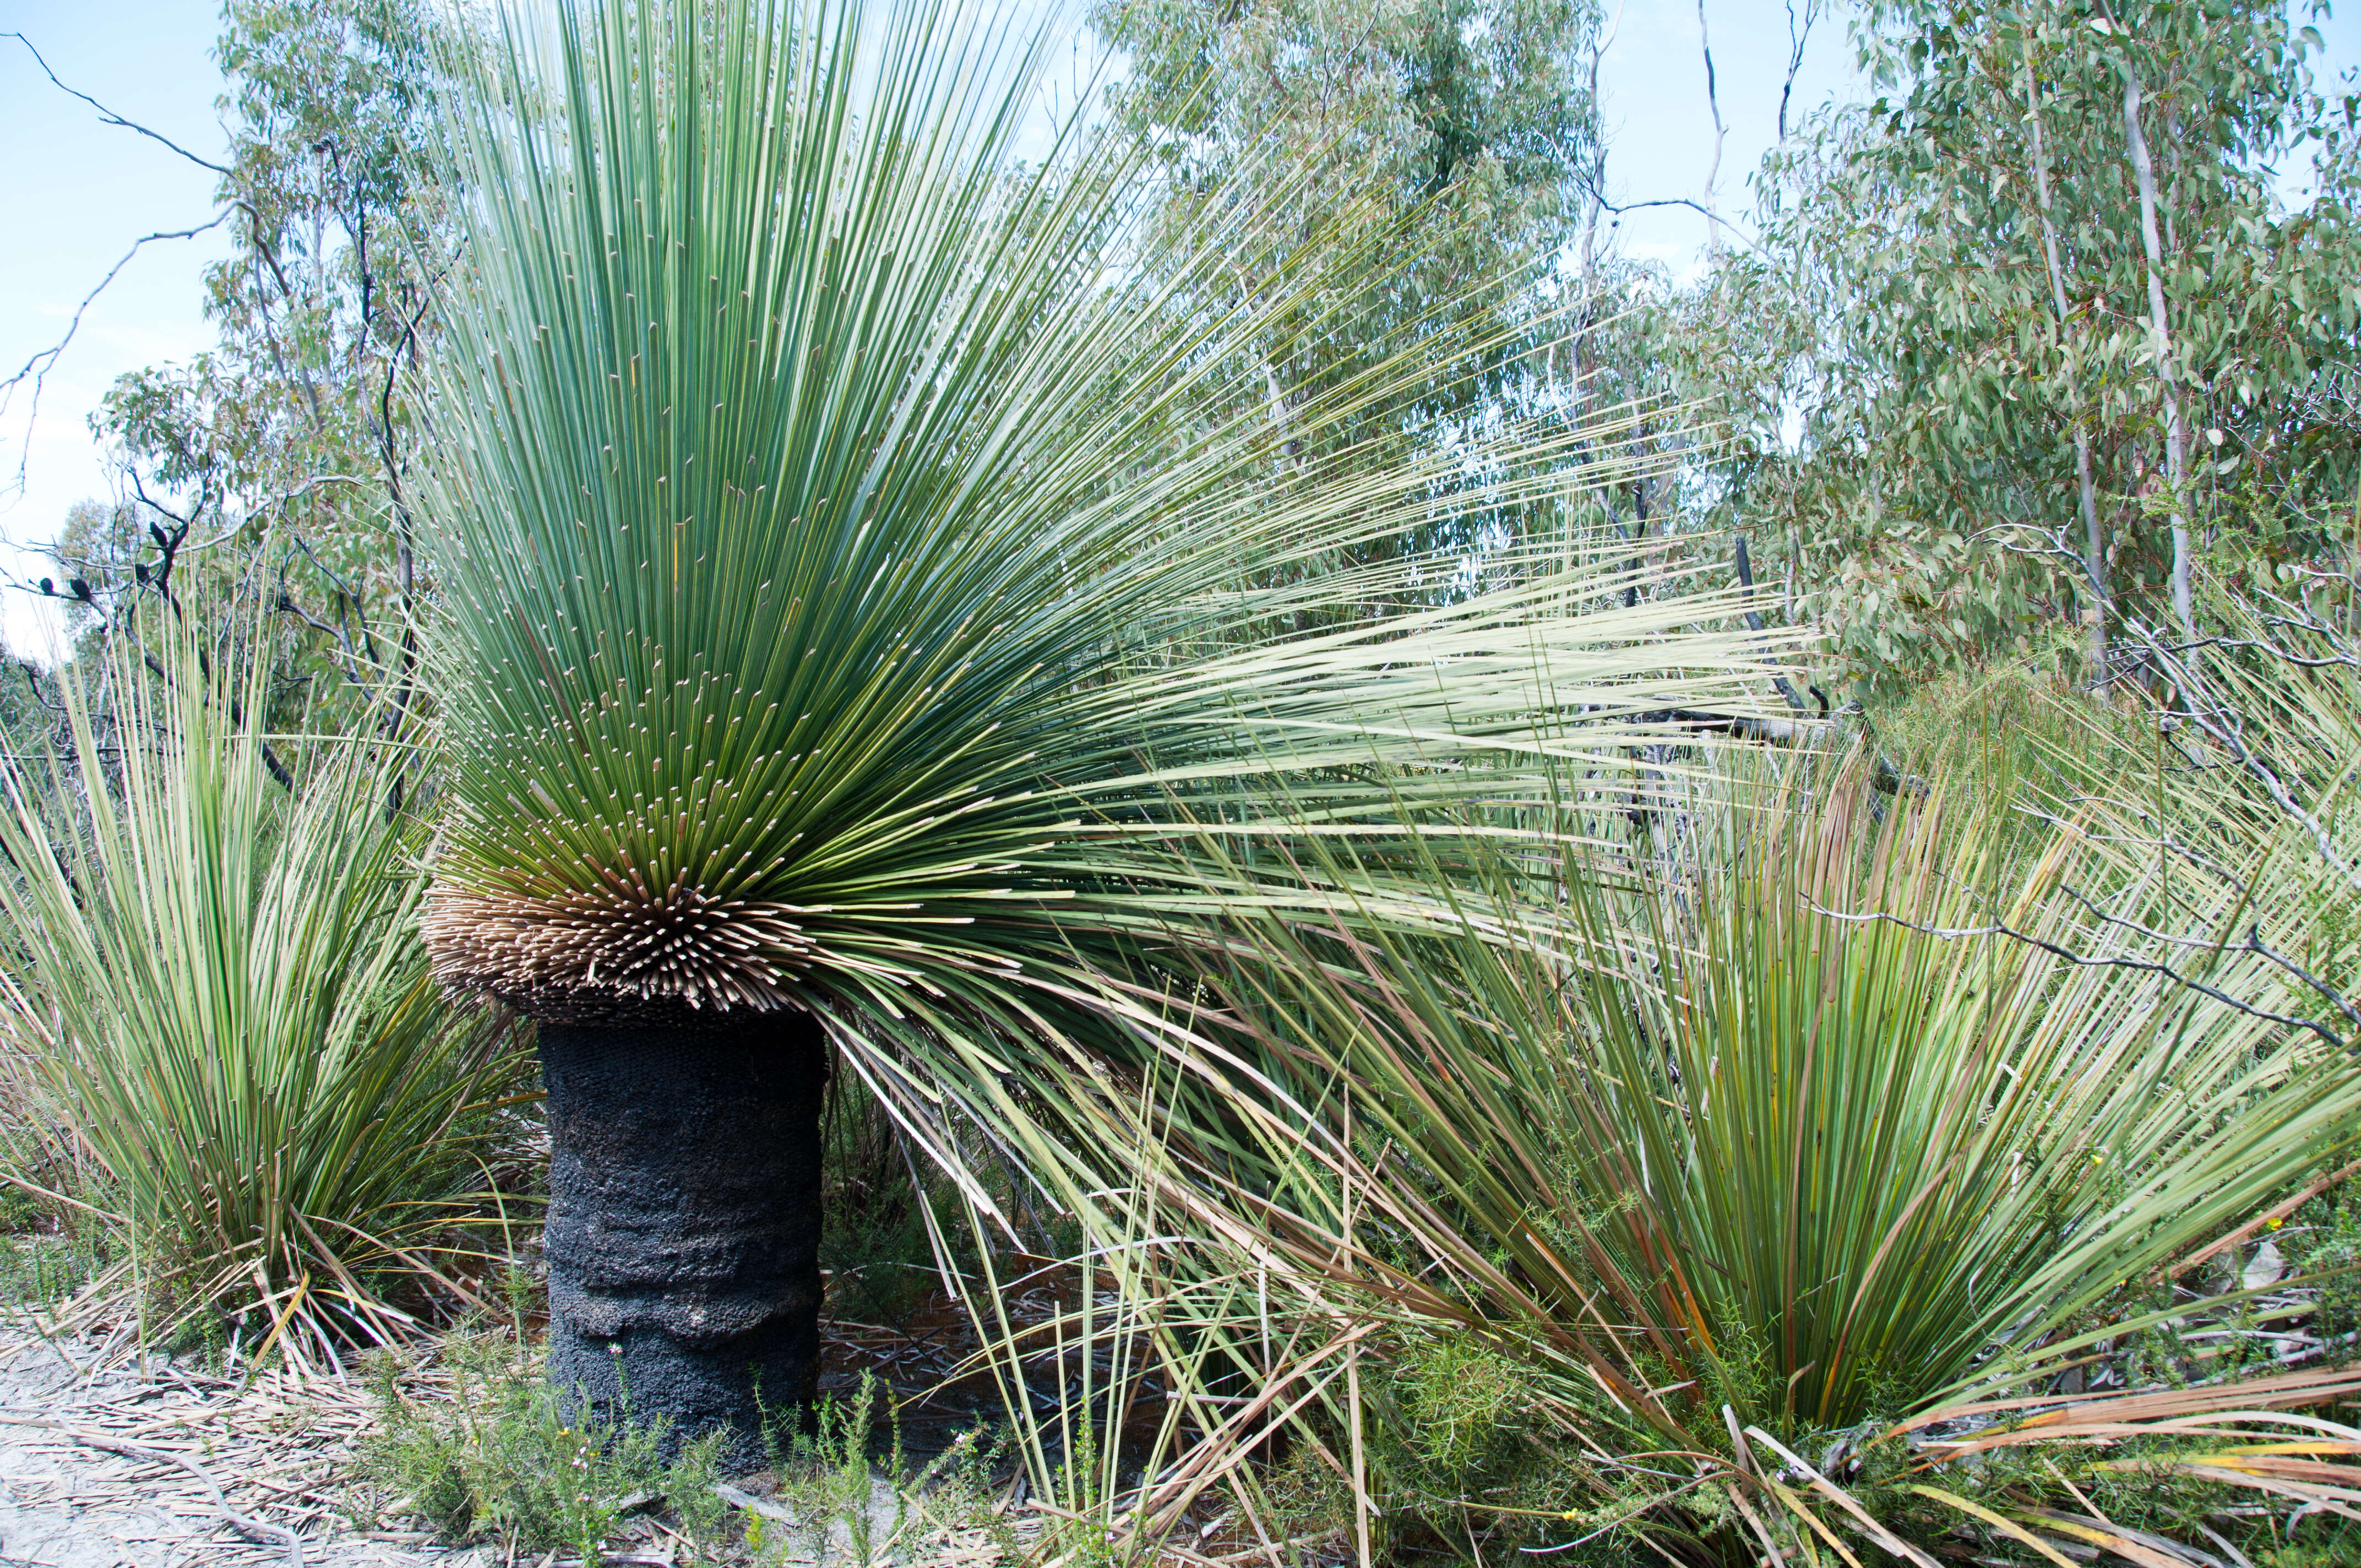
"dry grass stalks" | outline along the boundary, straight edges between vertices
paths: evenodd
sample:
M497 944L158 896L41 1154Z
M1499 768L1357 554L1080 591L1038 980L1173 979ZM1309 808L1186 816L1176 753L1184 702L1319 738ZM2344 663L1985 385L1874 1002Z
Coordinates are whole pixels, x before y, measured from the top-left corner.
M0 1526L11 1557L66 1568L108 1568L126 1560L147 1568L203 1554L205 1561L242 1564L358 1564L387 1560L382 1546L358 1539L343 1524L343 1466L371 1418L364 1392L353 1385L272 1367L241 1382L214 1377L161 1356L131 1365L114 1364L88 1341L50 1340L11 1328L0 1331Z

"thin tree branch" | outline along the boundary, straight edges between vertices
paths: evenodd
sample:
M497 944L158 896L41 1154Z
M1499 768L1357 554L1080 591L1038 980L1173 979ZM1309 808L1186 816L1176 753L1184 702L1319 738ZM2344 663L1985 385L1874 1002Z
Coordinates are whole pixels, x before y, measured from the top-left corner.
M2299 965L2261 942L2258 923L2251 927L2247 942L2232 948L2217 938L2181 936L2154 928L2128 917L2109 913L2095 901L2070 884L2060 883L2060 889L2102 924L2122 927L2146 938L2185 948L2215 952L2241 952L2261 957L2314 990L2356 1025L2361 1025L2361 1012L2340 992Z
M1727 132L1719 106L1716 73L1708 34L1705 0L1697 0L1697 17L1705 73L1708 102L1714 132L1712 152L1704 186L1704 203L1701 209L1707 218L1708 233L1708 254L1718 257L1721 249L1720 220L1714 205L1714 194Z
M1807 899L1806 905L1817 915L1852 924L1885 923L1946 941L1998 936L2033 947L2076 967L2121 969L2156 974L2245 1014L2313 1033L2339 1051L2351 1048L2346 1038L2318 1020L2277 1012L2247 1003L2213 986L2181 973L2164 962L2125 957L2097 957L2078 953L2058 943L1999 922L1979 927L1944 927L1917 924L1883 911L1860 914L1831 910ZM2243 944L2223 949L2236 952L2252 950Z
M1730 236L1744 247L1751 250L1759 248L1756 242L1739 231L1736 225L1717 215L1713 210L1694 200L1683 198L1670 198L1622 203L1601 201L1601 205L1605 211L1619 216L1626 213L1656 208L1681 207L1696 212L1730 232Z
M93 288L80 301L62 336L55 344L32 355L19 370L0 382L0 413L5 413L7 400L29 376L32 380L31 402L27 414L27 444L20 455L13 488L19 494L25 487L29 453L29 433L36 422L46 378L75 337L89 308L146 245L159 240L192 238L219 225L229 215L226 208L206 223L181 231L159 231L137 238Z
M1788 115L1791 97L1812 28L1819 17L1821 0L1806 0L1799 26L1794 0L1786 0L1785 6L1790 40L1790 52L1784 77L1777 117L1778 144L1784 146L1789 136Z
M59 79L34 45L20 32L10 32L0 36L14 38L25 47L44 74L60 90L97 110L104 123L130 130L156 141L184 159L217 174L227 176L233 171L228 168L200 157L156 131L126 118L88 94L68 86Z
M2262 784L2282 814L2305 829L2312 839L2323 862L2356 891L2361 891L2361 874L2338 853L2327 828L2294 796L2279 766L2255 750L2246 739L2245 717L2227 706L2202 706L2191 699L2173 710L2171 715L2191 724L2236 760L2247 773ZM2181 693L2202 693L2205 689L2174 646L2165 642L2136 620L2126 628L2144 646L2149 657Z

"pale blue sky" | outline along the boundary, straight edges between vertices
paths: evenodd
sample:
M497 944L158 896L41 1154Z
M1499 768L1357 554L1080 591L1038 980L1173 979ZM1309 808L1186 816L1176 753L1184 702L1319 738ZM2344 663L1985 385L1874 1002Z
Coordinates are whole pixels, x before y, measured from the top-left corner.
M211 218L214 176L50 87L19 43L0 38L0 376L61 335L77 302L141 235L192 226ZM33 423L28 389L19 390L0 419L0 629L16 649L46 653L53 633L46 607L14 586L41 575L41 563L20 547L49 540L75 499L109 495L108 473L85 421L115 375L203 349L211 337L201 313L201 269L228 249L220 233L149 245L88 311L71 345L54 366ZM213 0L0 0L0 32L23 31L62 80L206 158L219 160L226 140L213 104L224 85L210 55L218 23ZM1609 182L1620 201L1701 196L1712 149L1694 0L1626 0L1601 76L1610 142ZM1745 180L1775 137L1777 97L1788 44L1784 0L1706 0L1728 134L1719 180L1721 211L1742 221L1749 201ZM1686 269L1703 247L1704 220L1685 209L1631 214L1618 236L1625 252ZM1815 29L1792 115L1855 87L1842 11ZM2327 25L2332 69L2352 63L2356 27Z
M0 38L0 375L11 374L63 334L77 303L141 235L200 225L212 217L214 176L134 133L104 125L93 111L50 87L19 43ZM161 241L145 247L92 307L49 377L28 439L29 388L11 399L0 425L0 541L16 545L51 538L73 500L107 494L104 469L84 421L115 375L163 359L185 357L210 341L201 313L200 269L228 249L218 231L195 240ZM212 106L223 82L210 57L218 12L209 0L0 0L0 32L23 31L62 80L206 158L219 159L225 140ZM49 641L44 609L14 586L42 572L32 556L0 547L0 626L14 647L38 653Z

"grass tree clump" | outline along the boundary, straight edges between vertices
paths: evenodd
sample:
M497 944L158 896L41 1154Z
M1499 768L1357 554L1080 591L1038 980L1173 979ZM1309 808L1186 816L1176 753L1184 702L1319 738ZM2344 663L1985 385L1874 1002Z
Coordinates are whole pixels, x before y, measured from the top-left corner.
M135 1320L148 1342L208 1341L254 1360L282 1351L301 1364L337 1365L353 1343L391 1343L413 1331L421 1288L445 1275L480 1179L475 1150L496 1131L486 1102L506 1080L500 1038L479 1010L454 1011L436 992L416 923L424 885L413 868L426 838L417 818L384 810L384 758L365 741L314 740L280 782L261 721L269 685L258 651L203 658L191 638L169 630L147 650L125 629L64 681L71 749L49 767L9 762L0 817L0 906L27 961L0 982L27 1114L82 1168L86 1213L116 1239L115 1262L72 1309L82 1321ZM103 711L82 679L104 685Z
M2300 1023L2319 1005L2305 979L2244 942L2300 953L2312 916L2301 898L2253 899L2293 853L2265 828L2251 860L2202 878L2089 823L2062 825L2031 850L2001 811L1874 794L1865 766L1827 779L1825 764L1802 768L1768 800L1697 806L1691 865L1594 858L1561 903L1525 900L1513 938L1414 938L1344 927L1238 942L1207 970L1203 1026L1268 1076L1230 1075L1223 1136L1202 1115L1126 1135L1124 1105L1102 1097L1105 1146L1163 1151L1105 1170L1108 1184L1151 1182L1171 1207L1157 1233L1211 1239L1207 1277L1253 1280L1249 1313L1233 1288L1218 1322L1250 1365L1279 1325L1290 1362L1255 1383L1259 1399L1352 1423L1338 1396L1339 1332L1371 1333L1396 1370L1367 1383L1387 1516L1617 1561L1645 1544L1685 1563L1799 1556L1852 1516L1829 1488L1849 1487L1903 1534L2037 1527L2048 1506L2076 1541L2129 1541L2041 1467L2063 1462L2152 1526L2203 1541L2172 1487L2350 1486L2356 1433L2258 1414L2350 1395L2351 1376L2250 1354L2257 1344L2336 1349L2292 1330L2307 1299L2260 1301L2283 1271L2257 1265L2214 1307L2170 1287L2220 1237L2351 1159L2361 1118L2361 1069L2342 1044ZM2312 1470L2248 1470L2226 1445L2295 1442ZM1506 1380L1468 1443L1449 1411L1487 1398L1487 1375Z
M1246 879L1181 872L1141 849L1219 821L1250 839L1293 823L1257 805L1267 780L1307 779L1324 831L1371 836L1426 802L1526 793L1533 757L1579 755L1617 777L1666 711L1737 695L1747 660L1685 603L1624 605L1619 570L1543 524L1616 433L1518 418L1385 464L1351 450L1355 414L1388 390L1384 373L1273 411L1271 367L1316 348L1334 268L1383 268L1386 236L1335 214L1344 243L1207 313L1202 280L1229 274L1218 213L1183 253L1203 279L1136 266L1125 246L1142 186L1138 150L1031 115L1047 33L991 31L931 1L640 5L574 0L508 25L453 133L471 188L469 270L448 308L429 499L452 616L443 647L453 806L425 920L438 975L456 992L494 995L538 1020L553 1130L551 1376L606 1407L665 1414L680 1434L728 1426L752 1456L753 1372L772 1399L809 1395L817 1344L818 1113L833 1049L921 1130L936 1097L990 1119L1038 1052L1126 1050L1155 992L1121 991L1163 917L1238 896L1323 905L1333 892L1272 852ZM1433 888L1407 879L1359 905L1423 920L1447 913ZM1440 558L1397 547L1415 531L1456 541Z

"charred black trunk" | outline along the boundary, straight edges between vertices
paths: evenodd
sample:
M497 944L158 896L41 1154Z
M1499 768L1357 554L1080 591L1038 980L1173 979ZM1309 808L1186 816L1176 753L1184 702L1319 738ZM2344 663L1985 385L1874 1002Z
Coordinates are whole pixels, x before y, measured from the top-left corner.
M563 1397L609 1419L669 1417L667 1448L719 1428L730 1432L723 1463L750 1469L761 1460L761 1405L792 1422L814 1397L819 1354L821 1113L829 1056L818 1020L802 1012L718 1016L679 1009L678 1015L612 1027L544 1022L538 1032L553 1146L544 1245L549 1278L548 1376Z

